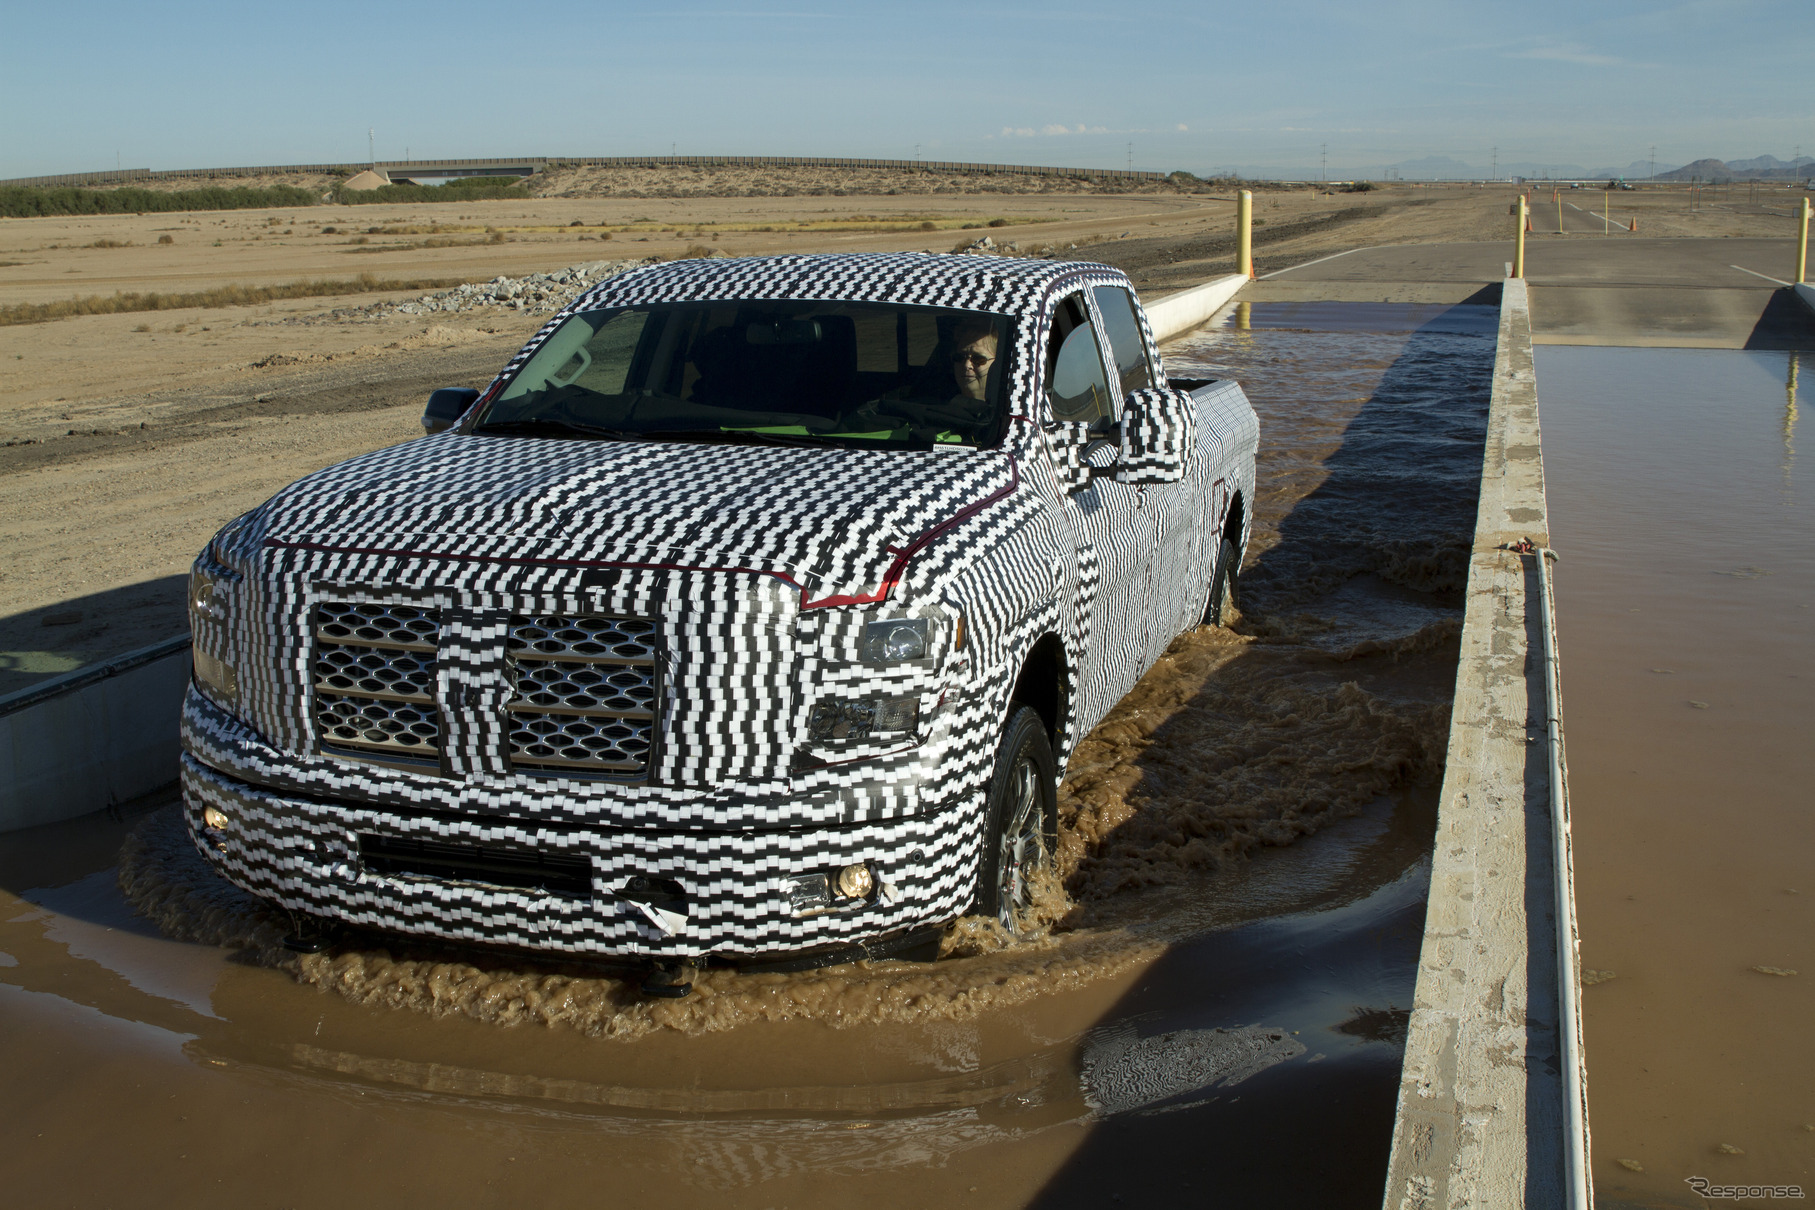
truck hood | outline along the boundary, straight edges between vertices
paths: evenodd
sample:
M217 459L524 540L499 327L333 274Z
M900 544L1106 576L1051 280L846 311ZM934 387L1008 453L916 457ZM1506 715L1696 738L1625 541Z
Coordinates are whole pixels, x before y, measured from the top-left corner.
M803 606L883 600L908 561L949 527L1012 493L1019 482L1015 459L1007 453L960 448L917 451L492 437L448 433L404 443L333 466L292 484L259 511L245 537L265 547L369 556L572 567L642 566L756 572L776 576L801 590Z

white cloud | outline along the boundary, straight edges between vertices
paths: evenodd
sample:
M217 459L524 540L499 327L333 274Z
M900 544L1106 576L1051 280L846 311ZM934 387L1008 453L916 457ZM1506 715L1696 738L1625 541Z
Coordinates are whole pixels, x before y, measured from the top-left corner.
M1069 129L1065 126L1061 124L1052 124L1050 123L1042 127L1041 133L1047 135L1062 135L1070 133Z
M1507 57L1562 62L1588 66L1605 66L1619 64L1624 60L1593 52L1576 42L1556 42L1510 53Z
M1180 132L1187 132L1189 128L1187 124L1181 122L1176 125L1176 130Z

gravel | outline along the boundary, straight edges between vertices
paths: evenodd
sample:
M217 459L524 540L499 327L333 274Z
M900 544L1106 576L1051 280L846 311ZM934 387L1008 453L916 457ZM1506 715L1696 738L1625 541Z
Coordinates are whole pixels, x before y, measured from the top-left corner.
M595 261L575 265L550 273L536 273L517 278L500 276L484 283L466 283L451 289L425 295L419 299L400 303L383 303L359 309L359 313L380 316L401 314L414 316L466 312L489 308L500 308L530 314L551 313L566 305L575 295L608 278L657 261L653 258L611 261Z

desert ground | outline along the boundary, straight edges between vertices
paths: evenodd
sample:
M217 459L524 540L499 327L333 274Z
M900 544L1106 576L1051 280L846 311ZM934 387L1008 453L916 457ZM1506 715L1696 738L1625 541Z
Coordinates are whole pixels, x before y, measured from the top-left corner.
M1115 193L1026 178L1023 191L960 191L965 178L925 181L916 193L861 174L733 181L572 171L535 182L534 200L317 206L270 210L0 220L0 364L0 530L9 556L0 565L0 692L183 632L182 574L216 528L298 477L351 455L417 436L421 403L435 386L482 385L547 316L497 305L423 316L394 309L451 284L550 272L581 263L699 255L864 250L952 251L987 235L1000 253L1098 260L1123 267L1150 298L1234 269L1234 192L1205 185ZM1259 274L1359 247L1507 239L1510 254L1515 186L1391 185L1360 193L1294 185L1255 188L1255 254ZM1561 190L1567 235L1558 237L1550 187L1533 185L1533 239L1622 238L1631 219L1643 237L1783 236L1797 195L1785 189L1696 194L1681 187L1612 193L1610 222L1599 190ZM181 294L321 281L350 283L347 292L245 305L139 310L16 323L24 307L119 294Z

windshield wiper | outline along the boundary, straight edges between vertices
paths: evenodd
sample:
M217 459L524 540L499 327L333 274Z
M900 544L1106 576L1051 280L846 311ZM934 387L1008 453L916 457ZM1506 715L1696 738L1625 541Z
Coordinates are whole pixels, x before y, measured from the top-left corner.
M487 422L479 425L471 431L476 434L532 436L562 434L597 439L640 439L645 434L550 417L539 417Z
M690 441L708 443L730 443L749 442L789 446L820 446L826 443L824 439L809 434L782 434L744 429L619 429L550 417L535 417L483 423L472 430L475 434L532 436L567 435L592 439L670 441Z

